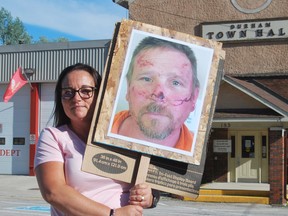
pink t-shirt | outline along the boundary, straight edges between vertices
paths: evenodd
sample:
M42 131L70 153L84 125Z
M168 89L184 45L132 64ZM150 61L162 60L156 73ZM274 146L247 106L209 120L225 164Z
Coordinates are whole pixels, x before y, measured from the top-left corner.
M117 208L128 205L130 184L117 181L107 178L81 171L82 162L86 145L73 131L72 132L66 124L58 128L50 127L46 128L41 132L36 149L36 153L34 165L35 169L40 164L51 161L56 161L64 163L66 180L67 184L85 196L93 200L106 205L111 208ZM51 216L65 215L51 206Z

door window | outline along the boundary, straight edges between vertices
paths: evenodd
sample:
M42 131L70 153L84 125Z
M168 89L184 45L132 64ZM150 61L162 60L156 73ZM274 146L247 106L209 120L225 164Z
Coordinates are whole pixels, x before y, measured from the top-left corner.
M242 158L254 158L255 156L255 143L254 136L242 136Z

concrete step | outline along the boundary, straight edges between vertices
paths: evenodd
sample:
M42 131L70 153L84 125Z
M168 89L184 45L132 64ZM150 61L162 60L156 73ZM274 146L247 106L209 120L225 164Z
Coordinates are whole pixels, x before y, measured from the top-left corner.
M250 190L234 190L210 189L200 189L199 194L200 195L224 195L241 196L256 196L265 197L269 197L269 191Z
M196 199L193 199L188 197L184 197L183 200L188 201L203 202L207 202L238 203L250 203L265 204L269 204L269 193L268 191L264 191L242 190L218 190L220 189L214 190L201 189L200 188L199 195Z

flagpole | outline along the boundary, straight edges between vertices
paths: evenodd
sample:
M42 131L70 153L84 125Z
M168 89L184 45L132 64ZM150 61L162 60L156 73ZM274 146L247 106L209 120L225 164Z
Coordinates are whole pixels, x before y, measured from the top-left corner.
M33 87L25 72L25 69L22 70L23 73L22 73L25 77L31 88L32 91L33 89Z

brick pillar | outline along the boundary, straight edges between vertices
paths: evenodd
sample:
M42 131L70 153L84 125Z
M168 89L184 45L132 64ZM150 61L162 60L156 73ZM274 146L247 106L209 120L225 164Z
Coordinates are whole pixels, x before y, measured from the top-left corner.
M270 128L269 131L269 155L270 153L269 162L269 180L270 186L269 203L272 204L283 204L287 202L285 198L286 183L285 174L284 170L286 166L284 165L286 160L285 159L285 151L284 138L282 128Z
M206 158L205 167L202 180L202 183L217 182L227 182L228 162L227 155L229 154L225 153L214 153L213 150L213 141L216 139L228 139L228 129L223 129L213 128L210 134L208 143L207 144L207 153Z

